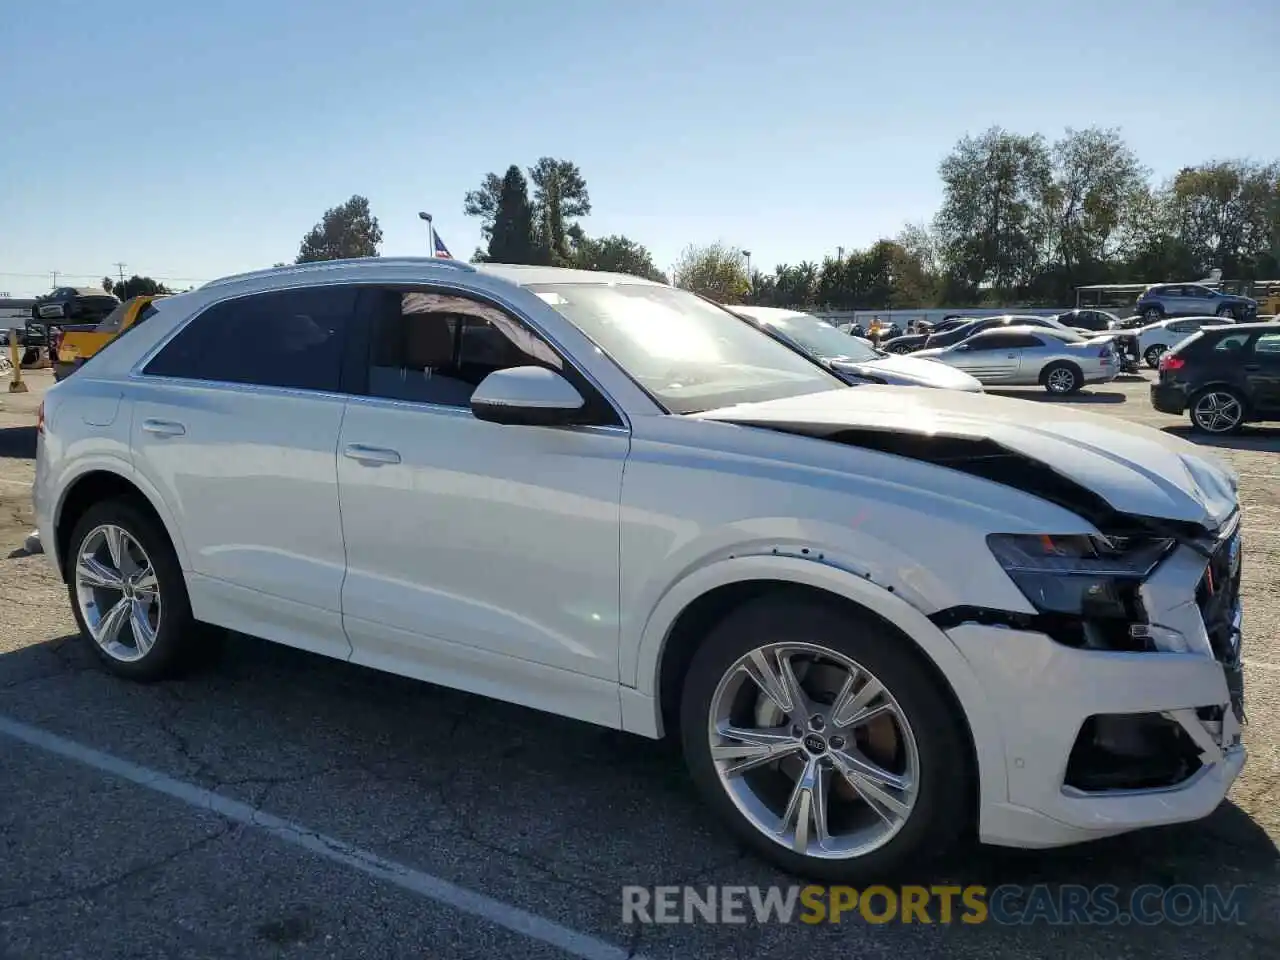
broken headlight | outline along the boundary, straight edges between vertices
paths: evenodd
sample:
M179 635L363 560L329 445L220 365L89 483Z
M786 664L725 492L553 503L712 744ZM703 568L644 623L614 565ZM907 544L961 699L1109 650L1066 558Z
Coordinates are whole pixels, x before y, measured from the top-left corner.
M1175 544L1171 539L1069 535L991 534L986 540L996 559L1025 596L1041 614L1076 616L1089 620L1140 622L1144 619L1138 597L1138 588Z

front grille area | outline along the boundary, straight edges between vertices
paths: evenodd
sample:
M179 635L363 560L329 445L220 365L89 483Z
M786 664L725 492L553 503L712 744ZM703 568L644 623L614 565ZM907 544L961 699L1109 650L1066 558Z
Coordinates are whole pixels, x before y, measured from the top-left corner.
M1242 640L1241 633L1240 590L1242 558L1241 532L1238 523L1233 531L1217 544L1204 574L1197 587L1196 598L1214 656L1223 666L1234 712L1243 723L1244 716L1242 665L1240 661Z

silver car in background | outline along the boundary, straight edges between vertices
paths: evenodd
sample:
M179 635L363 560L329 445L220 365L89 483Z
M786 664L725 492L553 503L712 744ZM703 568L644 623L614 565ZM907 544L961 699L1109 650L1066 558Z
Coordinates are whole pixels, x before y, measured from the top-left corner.
M1119 373L1119 363L1111 337L1104 335L1088 339L1070 331L1036 327L1008 326L980 333L950 347L918 351L912 356L940 362L964 371L986 386L1042 385L1052 395L1065 395L1074 393L1087 383L1098 383L1112 381Z
M982 386L977 379L954 368L950 369L917 358L892 354L874 347L868 340L843 333L834 326L810 314L782 308L743 306L734 306L726 309L828 369L850 385L875 383L898 386L919 386L982 393Z

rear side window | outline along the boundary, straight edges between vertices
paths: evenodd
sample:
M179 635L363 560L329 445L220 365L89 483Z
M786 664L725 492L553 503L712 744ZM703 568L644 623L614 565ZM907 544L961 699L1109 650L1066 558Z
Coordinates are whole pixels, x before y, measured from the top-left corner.
M1215 352L1237 352L1245 349L1252 334L1246 333L1236 333L1222 337L1215 343L1213 348Z
M283 388L338 392L346 339L354 319L357 289L350 286L328 286L261 293L223 302L210 307L185 326L146 367L145 374L195 380L251 384Z

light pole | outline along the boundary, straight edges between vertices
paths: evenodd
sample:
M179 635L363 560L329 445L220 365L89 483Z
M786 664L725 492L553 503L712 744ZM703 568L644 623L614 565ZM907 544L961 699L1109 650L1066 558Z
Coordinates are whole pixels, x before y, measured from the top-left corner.
M744 249L741 251L746 261L746 269L748 281L748 297L753 293L753 279L751 271L751 250Z
M421 210L418 215L421 220L425 221L428 230L429 250L429 255L434 257L436 252L432 215Z

